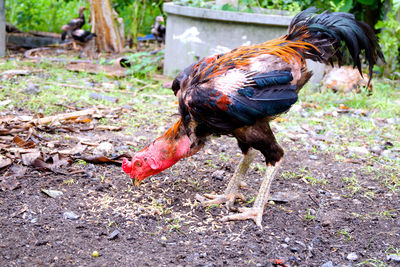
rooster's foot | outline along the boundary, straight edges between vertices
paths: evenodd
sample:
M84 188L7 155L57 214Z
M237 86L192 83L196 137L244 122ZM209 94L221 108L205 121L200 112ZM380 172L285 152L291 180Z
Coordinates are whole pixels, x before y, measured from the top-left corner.
M261 225L263 213L263 208L256 208L252 207L254 208L239 208L239 212L241 213L226 216L222 218L223 221L240 220L244 220L253 219L256 224L256 225L262 229L262 225Z
M205 197L212 200L205 201L201 204L203 204L203 206L208 206L216 204L223 204L225 203L228 210L234 210L234 203L236 199L240 199L245 202L245 198L242 194L238 193L229 193L227 194L220 195L208 194L204 194Z

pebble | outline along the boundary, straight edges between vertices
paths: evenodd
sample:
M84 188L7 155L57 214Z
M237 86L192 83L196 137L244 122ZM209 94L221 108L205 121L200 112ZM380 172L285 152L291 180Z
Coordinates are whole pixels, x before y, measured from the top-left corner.
M348 254L346 258L351 261L356 261L358 258L357 254L353 252L352 252Z
M40 89L39 85L35 84L29 83L26 88L25 87L24 93L28 94L32 94L37 95L40 93Z
M56 190L52 190L42 189L41 191L50 197L55 198L63 195L63 192Z
M373 146L370 150L372 152L379 155L382 153L382 149L381 146L377 145Z
M287 248L288 246L289 245L284 243L280 245L284 248Z
M108 142L102 142L93 150L93 154L96 155L111 155L114 150L114 145Z
M63 218L66 219L74 220L78 220L80 216L76 214L73 212L68 211L63 213Z
M384 150L381 155L390 159L395 159L396 156L395 155L391 150Z
M309 158L312 160L318 160L318 156L314 155L309 155Z
M224 171L222 170L219 170L215 171L212 175L212 177L216 179L217 180L223 181L224 177L223 179L224 175Z
M369 150L364 147L354 147L350 146L349 148L348 146L348 151L355 154L362 156L368 155L369 154Z
M33 224L37 223L38 219L39 218L33 218L30 222Z
M400 255L394 254L389 254L391 255L387 255L387 261L392 261L398 263L400 263Z
M284 243L289 243L290 239L289 237L286 237L284 241L286 242Z
M359 205L363 203L361 201L357 199L353 199L352 202L357 205Z
M120 232L119 230L115 230L106 238L109 240L113 240L117 238L118 238L118 237L120 233Z
M325 263L320 266L322 267L335 267L335 266L332 261L327 261L329 262L325 262Z
M332 222L329 220L325 220L322 222L322 226L325 227L332 227Z

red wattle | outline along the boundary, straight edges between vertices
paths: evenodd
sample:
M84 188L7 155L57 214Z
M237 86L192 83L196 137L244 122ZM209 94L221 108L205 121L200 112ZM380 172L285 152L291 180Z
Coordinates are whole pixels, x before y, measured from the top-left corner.
M125 173L130 174L132 170L132 165L130 161L128 159L124 158L122 164L122 168Z

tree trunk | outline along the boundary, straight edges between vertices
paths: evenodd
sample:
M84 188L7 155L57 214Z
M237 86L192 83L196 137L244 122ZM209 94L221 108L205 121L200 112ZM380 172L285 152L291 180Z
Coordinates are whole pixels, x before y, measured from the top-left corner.
M0 57L4 57L6 54L6 34L5 27L6 29L5 16L5 0L0 0Z
M109 0L89 0L92 27L92 31L97 35L96 40L96 44L99 51L106 52L110 52L117 53L121 52L122 48L121 38L118 27L114 20L115 19L113 15Z

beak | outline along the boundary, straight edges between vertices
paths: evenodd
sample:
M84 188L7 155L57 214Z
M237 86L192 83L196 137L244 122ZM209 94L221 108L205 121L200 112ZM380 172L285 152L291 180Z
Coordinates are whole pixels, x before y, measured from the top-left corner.
M134 185L137 187L139 187L142 181L143 180L141 180L137 178L135 178Z

